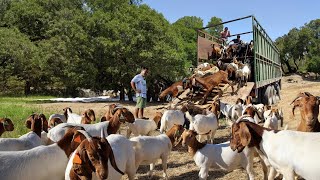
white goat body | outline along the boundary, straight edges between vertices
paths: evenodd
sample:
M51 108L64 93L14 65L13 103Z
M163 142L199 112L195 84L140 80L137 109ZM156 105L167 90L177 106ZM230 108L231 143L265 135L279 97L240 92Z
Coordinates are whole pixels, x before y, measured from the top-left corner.
M87 133L93 137L96 136L100 137L101 135L101 131L104 131L104 135L108 135L107 130L109 123L109 121L103 121L105 122L101 122L94 124L83 124L67 123L63 123L59 124L53 128L49 130L47 137L54 142L58 142L65 134L67 130L70 126L83 127Z
M168 130L172 128L174 124L181 125L183 125L185 121L184 114L182 111L178 110L166 110L161 118L161 120L160 133L164 133L163 132Z
M320 153L318 150L320 147L320 140L319 142L320 135L319 133L303 132L285 130L278 132L263 130L262 140L260 144L260 149L267 158L271 165L278 171L283 175L286 180L294 180L294 172L305 179L312 180L316 180L320 179L320 172L318 167L319 163L319 159Z
M235 121L236 120L242 115L243 106L240 104L235 104L231 105L226 103L224 103L220 101L220 109L221 113L225 116L227 120Z
M240 153L235 152L231 150L230 145L230 141L224 143L218 144L207 144L196 152L193 158L196 164L200 169L199 175L200 179L206 179L208 175L209 168L221 169L229 171L237 169L241 167L247 171L250 180L254 180L253 163L253 154L254 150L251 148L246 148Z
M218 129L218 122L217 118L214 113L211 112L210 114L206 115L198 114L193 117L192 117L188 111L186 112L186 116L190 121L190 125L189 129L192 130L196 131L199 135L199 141L202 142L204 138L202 137L205 135L207 135L207 140L211 139L211 143L213 143L213 139L217 129Z
M48 146L39 146L29 150L21 151L16 151L12 152L10 151L6 151L0 152L0 160L1 164L0 168L1 180L26 179L49 180L55 180L63 177L63 173L68 162L68 158L63 150L56 144L53 144Z
M68 118L67 119L67 123L70 123L81 124L82 115L81 117L80 115L73 113L72 114L68 108L67 111Z
M129 138L131 133L132 132L135 136L142 135L149 135L150 133L151 132L157 129L157 125L154 120L150 119L149 120L139 119L135 119L135 122L133 123L127 123L127 124L129 128L127 131L127 138Z
M18 138L0 138L0 151L19 151L24 150L31 149L38 146L42 145L46 145L46 141L42 141L47 138L44 138L46 137L41 138L34 132L30 132L23 135ZM42 134L45 133L44 131Z
M151 177L152 173L153 168L154 170L154 165L157 161L159 159L163 160L162 161L162 165L164 172L164 177L167 177L166 173L168 157L172 148L172 146L171 142L169 138L166 134L160 134L162 135L154 136L140 136L131 138L130 141L134 142L135 155L136 167L137 168L141 165L146 165L150 164L150 169L149 174Z

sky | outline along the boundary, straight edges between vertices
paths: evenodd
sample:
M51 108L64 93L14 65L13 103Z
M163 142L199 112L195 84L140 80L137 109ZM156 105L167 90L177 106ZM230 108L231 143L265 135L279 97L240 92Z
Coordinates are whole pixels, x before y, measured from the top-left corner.
M244 0L240 1L230 0L221 1L211 0L143 0L143 2L153 9L160 13L171 23L173 23L177 20L185 16L195 16L203 19L204 26L207 26L208 21L214 16L221 18L223 22L226 21L250 15L254 15L259 22L266 31L272 40L275 40L276 38L288 33L291 29L295 27L299 28L312 20L320 18L320 0L251 0ZM240 33L244 32L251 31L251 23L250 19L239 22L226 24L232 34ZM244 35L244 40L251 38Z

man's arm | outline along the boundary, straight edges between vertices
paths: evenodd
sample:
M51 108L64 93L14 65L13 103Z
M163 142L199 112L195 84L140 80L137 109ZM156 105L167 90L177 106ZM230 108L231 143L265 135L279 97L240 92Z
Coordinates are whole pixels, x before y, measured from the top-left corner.
M137 89L136 90L135 82L131 81L131 86L133 90L137 93L140 93L142 91Z

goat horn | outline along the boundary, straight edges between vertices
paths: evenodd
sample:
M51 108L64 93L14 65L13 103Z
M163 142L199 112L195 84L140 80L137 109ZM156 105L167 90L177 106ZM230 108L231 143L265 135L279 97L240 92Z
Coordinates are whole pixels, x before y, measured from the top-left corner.
M250 115L243 115L237 119L236 122L237 123L239 123L243 118L250 117Z
M303 94L299 94L290 104L291 105L298 99L304 97L302 96L306 94L301 93Z
M314 95L312 95L312 94L308 92L304 92L303 94L309 97Z

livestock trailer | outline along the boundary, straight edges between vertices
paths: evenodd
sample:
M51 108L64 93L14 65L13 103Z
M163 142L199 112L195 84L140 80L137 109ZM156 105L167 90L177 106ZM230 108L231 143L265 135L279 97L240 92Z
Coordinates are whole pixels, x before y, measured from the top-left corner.
M243 57L239 57L240 60L245 61L250 63L252 72L250 81L252 86L248 92L245 96L249 95L249 93L254 97L256 102L267 104L271 105L275 103L279 100L280 96L281 76L282 78L281 63L280 58L279 51L275 44L261 25L253 15L248 16L232 20L209 26L202 28L197 30L197 65L204 62L211 62L215 63L218 59L212 54L212 44L217 43L222 44L218 37L209 34L207 29L217 26L222 26L229 23L240 22L245 20L250 22L248 24L249 31L239 33L230 35L231 37L239 35L252 35L253 49L251 55ZM230 62L232 58L220 57L219 59L226 63Z

